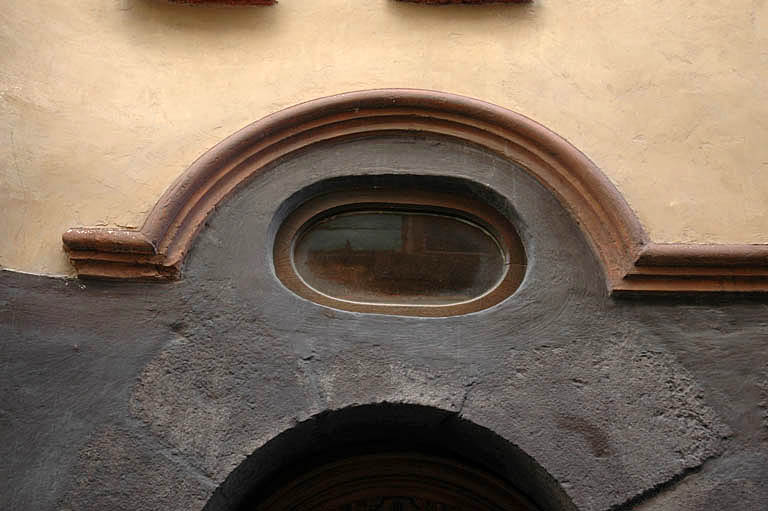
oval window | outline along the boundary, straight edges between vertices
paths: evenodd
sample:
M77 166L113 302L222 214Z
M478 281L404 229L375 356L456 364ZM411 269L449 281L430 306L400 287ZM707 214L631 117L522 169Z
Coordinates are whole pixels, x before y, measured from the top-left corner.
M519 237L506 218L490 206L467 198L429 193L388 194L380 190L363 194L333 194L306 203L289 216L279 231L275 246L275 262L278 276L293 292L322 304L353 311L429 316L445 316L473 312L498 303L518 287L525 271L525 255Z
M471 300L491 290L503 277L506 269L504 254L493 236L477 224L457 217L440 214L392 210L364 210L338 214L320 220L309 226L295 241L293 255L295 270L308 286L327 295L357 302L409 305L422 304L449 304Z

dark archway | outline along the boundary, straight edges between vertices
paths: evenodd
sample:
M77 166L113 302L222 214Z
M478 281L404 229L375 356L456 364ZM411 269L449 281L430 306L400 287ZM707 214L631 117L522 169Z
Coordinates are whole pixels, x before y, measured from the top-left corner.
M329 511L541 511L532 502L508 483L486 472L450 459L411 453L387 453L374 455L356 456L329 463L308 472L289 482L266 499L250 507L251 511L282 511L289 510Z
M462 418L457 413L426 406L389 403L379 403L323 412L278 435L242 462L217 489L205 507L204 511L242 511L253 509L280 488L323 466L365 456L396 456L401 453L452 463L503 482L524 496L541 509L556 511L571 511L577 509L560 485L533 459L511 442L490 430Z

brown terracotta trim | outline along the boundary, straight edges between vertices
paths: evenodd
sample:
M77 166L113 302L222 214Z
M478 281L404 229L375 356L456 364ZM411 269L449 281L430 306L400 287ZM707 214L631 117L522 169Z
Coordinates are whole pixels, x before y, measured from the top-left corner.
M393 189L362 190L342 188L335 192L320 196L301 205L284 220L276 236L273 253L275 272L284 285L299 295L318 303L334 308L358 312L429 317L441 317L464 314L488 308L498 303L513 293L520 285L525 273L526 257L524 252L515 254L514 249L523 246L518 234L507 218L486 203L464 196L433 191ZM293 255L294 241L303 229L330 211L349 211L377 209L413 210L414 206L466 219L486 229L500 245L506 258L507 271L501 281L486 293L473 299L457 303L438 305L396 305L350 301L323 294L306 283L299 275L294 266Z
M635 263L620 282L612 288L615 294L637 293L722 292L768 292L768 245L708 245L686 244L665 244L649 243L641 250Z
M752 291L755 285L744 282L763 274L768 266L761 255L744 256L744 248L725 246L714 248L664 248L649 241L636 216L610 181L588 158L565 140L529 118L500 107L467 97L432 91L408 89L382 89L347 93L315 100L282 110L246 127L222 141L195 161L164 193L139 231L78 228L64 234L64 245L80 275L87 267L89 277L132 278L149 273L149 264L158 276L150 278L177 278L182 261L208 215L240 185L277 159L313 144L345 137L404 132L425 132L450 136L480 145L518 163L552 192L577 220L602 263L609 290L666 291L679 285L681 291L708 291L725 287ZM673 277L675 270L682 276L684 267L702 265L709 260L710 273L698 289L693 275ZM754 275L738 281L721 268L735 266L751 267ZM671 274L663 277L645 270L653 266L669 267ZM113 257L120 253L120 265ZM132 260L137 268L129 269Z
M641 251L635 264L637 266L680 266L719 267L757 266L764 266L768 264L768 245L711 245L689 244L669 244L649 243Z
M123 252L135 254L155 254L155 248L142 232L122 229L102 228L73 228L66 231L63 236L64 245L70 250L79 251L112 252Z

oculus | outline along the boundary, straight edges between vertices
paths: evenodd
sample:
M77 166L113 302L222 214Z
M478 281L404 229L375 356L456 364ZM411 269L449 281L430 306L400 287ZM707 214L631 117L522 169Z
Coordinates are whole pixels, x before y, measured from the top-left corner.
M521 284L526 268L525 252L519 236L507 218L494 208L480 200L458 194L396 189L334 191L309 200L288 215L277 233L274 251L276 273L282 282L295 293L323 305L351 311L420 316L449 316L473 312L493 306L511 294Z

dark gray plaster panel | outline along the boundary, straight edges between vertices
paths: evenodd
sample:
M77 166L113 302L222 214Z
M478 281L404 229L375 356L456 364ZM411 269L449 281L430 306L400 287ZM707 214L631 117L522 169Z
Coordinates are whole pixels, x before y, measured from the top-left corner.
M654 345L653 334L608 301L599 269L577 226L551 195L518 167L476 148L437 138L389 138L348 141L310 150L278 163L218 210L203 233L184 271L189 286L185 341L169 349L147 368L136 394L137 414L164 438L203 463L200 468L217 481L225 477L249 454L292 424L321 412L362 404L390 402L418 404L454 412L521 447L567 488L576 505L583 509L606 509L632 498L719 453L728 429L704 402L696 381L670 354ZM307 301L286 290L274 276L270 257L276 216L294 193L329 177L405 174L459 178L493 190L507 200L507 212L521 233L528 252L529 268L523 285L512 297L491 309L463 316L444 318L398 317L337 311ZM176 420L187 410L196 409L194 420L187 424Z
M168 326L178 308L172 286L120 285L47 278L2 272L0 276L0 449L0 501L4 509L46 510L59 509L97 509L96 502L104 503L108 509L159 509L150 504L152 492L165 491L167 481L157 480L141 489L142 499L131 499L128 481L146 465L129 459L132 454L118 446L117 432L107 433L118 426L126 437L121 441L135 452L141 451L166 473L174 472L175 461L156 449L148 450L128 438L144 438L143 443L154 444L145 427L130 416L129 405L131 390L141 369L176 335ZM86 496L67 498L72 506L61 503L62 496L74 486L87 486ZM124 473L105 471L97 459L113 466L124 464ZM200 485L198 478L190 473L189 487ZM103 448L108 439L113 439L112 450Z
M358 451L409 449L457 457L510 479L546 509L613 510L630 509L673 510L767 509L768 305L764 299L733 295L707 300L686 298L618 300L607 297L599 268L577 225L550 193L515 165L468 145L442 138L405 136L349 140L308 149L279 162L242 188L210 218L185 266L183 281L171 284L84 283L2 272L0 279L0 502L6 509L233 510L311 465ZM338 311L314 304L288 291L275 276L271 262L272 237L295 194L331 177L409 174L413 186L425 186L441 175L495 203L519 229L527 249L530 269L519 291L498 305L477 313L446 318L399 317Z

